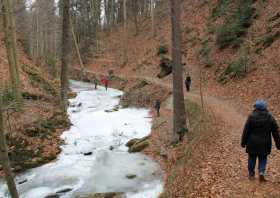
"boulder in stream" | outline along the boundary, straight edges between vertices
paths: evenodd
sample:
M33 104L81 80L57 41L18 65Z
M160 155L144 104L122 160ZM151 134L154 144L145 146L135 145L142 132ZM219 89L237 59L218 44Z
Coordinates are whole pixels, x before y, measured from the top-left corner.
M19 165L18 165L14 167L13 166L12 171L17 173L23 170L23 168Z
M138 142L129 148L129 152L131 153L140 152L142 151L149 146L149 141L145 140L147 141L144 141Z
M134 138L136 139L132 139L126 143L126 146L129 147L129 152L131 153L140 152L144 150L145 148L149 146L149 140L147 139L151 136L147 136L145 137L140 139Z
M141 140L137 138L136 138L129 140L126 144L126 146L130 148L132 146L139 141Z
M138 176L134 174L129 174L125 176L127 177L125 178L130 179L134 179Z
M67 193L73 190L74 189L68 188L64 189L63 189L56 192L56 194L60 194Z
M86 152L88 153L84 153L84 156L88 156L94 154L91 152Z
M52 195L50 195L44 198L59 198L60 196L56 194Z
M84 198L122 198L124 194L125 193L117 193L111 192L113 193L97 193L91 196L87 197Z
M29 180L25 179L18 182L19 186L20 185L25 183Z
M119 107L117 106L116 105L113 109L105 110L106 113L110 113L114 112L119 111Z

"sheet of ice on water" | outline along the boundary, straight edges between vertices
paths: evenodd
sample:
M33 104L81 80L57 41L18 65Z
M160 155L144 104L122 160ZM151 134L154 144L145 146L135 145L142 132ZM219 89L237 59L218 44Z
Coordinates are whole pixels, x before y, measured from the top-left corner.
M67 131L65 131L61 137L66 143L61 146L62 151L57 160L53 162L37 168L29 170L15 178L17 182L27 180L27 182L17 186L20 193L20 198L42 198L55 194L60 191L67 191L69 192L59 194L61 198L74 198L99 192L126 192L126 197L133 198L156 198L162 190L161 171L157 164L147 157L141 154L129 154L125 145L127 141L133 138L140 138L149 134L151 129L151 120L147 109L142 109L126 108L128 109L117 108L122 92L114 89L110 89L106 92L103 87L98 87L98 90L94 90L94 86L89 83L84 83L75 81L71 81L70 85L73 91L77 92L77 97L69 100L70 104L68 111L69 117L73 126ZM0 197L8 198L7 187L1 181L0 188ZM135 179L128 179L127 175L134 175Z

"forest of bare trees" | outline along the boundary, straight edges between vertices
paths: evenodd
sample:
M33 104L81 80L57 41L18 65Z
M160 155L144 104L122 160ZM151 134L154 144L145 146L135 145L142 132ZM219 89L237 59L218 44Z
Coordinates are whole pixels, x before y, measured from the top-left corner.
M77 53L75 49L79 48L81 59L84 64L88 62L94 52L98 47L98 32L105 31L112 31L125 21L126 18L135 25L135 33L136 35L141 27L141 22L145 17L147 18L151 17L151 21L153 29L152 31L155 32L154 23L154 9L160 1L150 0L145 0L141 1L137 0L133 1L121 0L86 0L84 1L72 0L70 4L72 28L73 32L71 33L76 37L71 39L72 53L75 54ZM62 1L56 1L52 0L48 1L40 0L33 1L23 0L16 0L15 3L14 10L19 37L19 41L23 44L24 48L32 60L38 64L43 65L49 73L51 77L57 76L58 70L56 65L61 54L62 12ZM123 59L126 59L125 54Z
M0 198L19 198L82 197L86 198L125 197L145 197L149 198L164 197L229 197L233 195L240 197L279 197L280 158L273 146L280 150L280 133L278 123L280 119L279 97L280 75L280 1L231 0L0 0ZM259 168L255 167L258 160ZM244 183L246 177L250 180ZM256 177L261 184L256 183Z
M29 59L47 73L49 80L60 79L60 106L66 113L69 84L69 73L71 64L79 64L83 74L86 66L93 58L93 53L99 49L99 33L109 33L119 29L122 35L119 39L122 44L122 61L125 66L128 62L128 36L137 36L141 30L142 22L148 19L151 28L152 36L155 37L157 33L156 26L156 10L161 1L157 0L63 0L56 1L54 0L12 0L3 0L0 5L1 7L1 19L3 24L7 57L9 63L10 83L12 92L15 99L16 108L20 110L23 101L22 97L20 77L21 66L18 63L18 44L20 43ZM176 1L171 0L172 42L172 64L174 69L173 76L174 110L174 136L180 135L182 141L182 134L186 132L186 117L183 90L181 45L180 20L180 3ZM0 157L2 162L11 196L15 198L19 197L13 179L13 174L11 170L5 138L5 126L3 112L4 110L2 102L0 102ZM130 23L133 28L133 32L128 27Z

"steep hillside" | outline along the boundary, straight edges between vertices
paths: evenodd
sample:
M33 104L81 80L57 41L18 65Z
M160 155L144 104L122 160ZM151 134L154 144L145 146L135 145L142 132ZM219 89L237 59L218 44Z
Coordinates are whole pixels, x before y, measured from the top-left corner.
M264 98L272 107L273 112L280 116L280 109L276 106L279 99L279 87L280 82L279 71L279 51L280 53L279 25L280 21L279 12L280 2L276 1L253 1L244 5L240 1L214 0L209 1L193 0L191 1L183 1L182 8L182 24L183 40L182 45L184 56L184 62L188 63L185 67L185 71L191 71L192 76L197 79L200 67L203 67L205 89L214 94L225 99L234 99L234 102L250 108L253 101L257 98ZM122 45L121 28L117 29L110 33L101 34L100 49L96 54L92 65L88 65L88 69L106 72L111 69L122 74L135 75L155 76L159 71L159 58L156 56L158 45L163 44L170 46L170 21L169 17L168 0L158 7L157 13L156 24L157 34L155 38L152 37L150 23L149 19L143 19L139 34L135 36L132 23L129 27L128 55L129 59L127 66L122 66ZM237 12L239 6L244 7L243 11ZM233 30L234 34L229 32L234 28L238 30ZM199 80L195 80L196 87ZM171 77L166 77L167 82ZM252 14L241 14L243 12Z
M240 136L246 117L251 110L253 102L257 99L263 99L268 102L269 108L279 121L280 119L280 109L279 105L280 95L280 25L280 1L207 0L184 0L182 4L182 31L183 35L182 46L184 56L183 60L186 64L185 71L190 73L193 79L194 87L193 92L185 94L187 98L196 103L200 102L199 87L200 70L202 73L202 82L205 99L207 116L211 119L203 126L204 120L193 115L188 119L199 122L190 128L195 137L193 141L189 134L182 144L169 148L162 139L168 131L172 112L170 100L165 101L161 118L154 119L154 126L151 137L153 144L148 152L160 162L166 174L166 186L162 197L279 197L279 163L280 159L277 152L273 151L268 170L268 176L269 182L261 187L257 181L247 181L246 163L247 157L244 150L240 148ZM109 33L98 35L101 39L99 49L91 65L87 65L88 71L106 74L111 70L124 78L135 77L145 79L152 83L171 89L171 75L159 80L156 76L160 71L157 49L162 43L170 47L171 34L168 1L164 1L157 10L156 24L157 34L153 39L149 19L143 19L139 33L135 37L133 25L129 25L128 55L129 61L124 67L122 63L122 28L117 28ZM187 104L188 111L193 110L193 105ZM198 126L202 129L192 129Z
M54 82L50 81L41 69L29 60L18 42L18 59L20 71L21 89L24 100L23 105L19 111L15 111L14 109L9 109L5 114L6 131L7 140L9 147L9 153L14 171L21 171L27 168L30 168L54 159L59 151L60 138L59 137L61 132L68 126L67 119L59 110L56 99L57 93L57 89ZM8 104L14 102L9 91L9 74L7 57L3 39L4 35L0 32L0 76L1 80L0 85L3 90L5 103Z

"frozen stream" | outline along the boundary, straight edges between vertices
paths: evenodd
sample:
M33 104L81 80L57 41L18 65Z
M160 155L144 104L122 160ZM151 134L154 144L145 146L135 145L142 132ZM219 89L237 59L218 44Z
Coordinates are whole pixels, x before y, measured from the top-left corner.
M125 145L127 141L133 138L140 138L149 134L151 129L151 118L149 118L148 110L142 109L129 108L111 112L110 110L116 107L119 103L119 98L123 92L114 89L110 89L106 92L102 86L97 91L93 90L93 84L71 81L71 88L78 94L76 98L70 100L70 105L68 112L73 125L68 131L64 132L61 138L65 140L65 144L61 146L62 151L57 160L46 165L28 171L16 178L17 183L21 181L27 180L27 182L17 185L21 198L43 198L55 194L59 195L60 198L79 198L96 193L109 192L125 192L126 198L156 198L162 190L161 171L157 164L144 155L140 154L129 154ZM0 182L0 197L8 198L6 185ZM136 175L135 179L128 179L127 175ZM63 191L68 189L72 191L57 194L58 191ZM83 155L86 153L90 155Z

